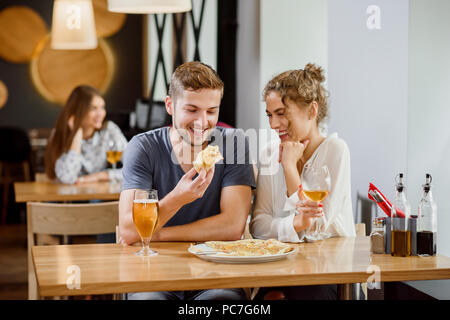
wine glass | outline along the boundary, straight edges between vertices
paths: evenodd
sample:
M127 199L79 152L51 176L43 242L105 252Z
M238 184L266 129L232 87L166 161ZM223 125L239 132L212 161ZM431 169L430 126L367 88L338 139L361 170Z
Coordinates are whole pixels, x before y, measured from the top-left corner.
M117 142L113 140L109 140L108 147L106 153L107 157L107 161L111 164L114 171L117 167L117 162L120 161L123 152ZM114 177L115 177L115 171L113 176ZM113 178L113 181L117 179Z
M331 179L329 171L327 165L322 166L317 168L311 167L306 168L302 176L302 180L303 194L309 199L316 202L322 202L328 195L331 189ZM323 217L315 219L314 228L311 233L305 236L310 242L315 241L322 239L328 235L324 231L326 224L326 219L325 214Z
M136 254L142 256L151 256L159 254L149 248L149 244L156 225L157 224L159 211L158 198L157 190L147 190L137 189L134 194L133 207L132 211L134 224L141 238L143 246L141 250L135 253Z

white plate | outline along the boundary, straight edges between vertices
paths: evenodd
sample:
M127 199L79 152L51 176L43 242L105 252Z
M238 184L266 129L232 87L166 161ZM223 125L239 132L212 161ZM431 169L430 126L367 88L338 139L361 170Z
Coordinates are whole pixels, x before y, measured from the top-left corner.
M189 252L195 255L199 258L208 261L222 263L259 263L275 261L283 259L297 252L296 246L292 251L285 253L269 255L259 256L229 256L225 254L200 254L203 252L216 251L205 244L198 244L188 248Z

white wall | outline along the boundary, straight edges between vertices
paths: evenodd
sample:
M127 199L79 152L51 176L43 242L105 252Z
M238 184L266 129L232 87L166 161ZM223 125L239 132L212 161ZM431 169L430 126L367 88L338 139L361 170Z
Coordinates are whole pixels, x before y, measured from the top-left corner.
M260 70L261 66L260 55L260 0L242 0L238 2L237 56L236 93L237 104L236 109L236 126L245 130L259 128L260 113L262 112L260 105L261 100L260 83Z
M206 0L205 3L204 11L199 43L201 61L211 66L215 70L217 70L217 0ZM192 61L194 58L194 35L190 16L185 17L188 19L187 40L187 61ZM201 0L192 0L193 11L194 13L195 24L198 25L200 16L201 6Z
M260 8L261 25L260 30L260 96L266 84L272 77L281 72L291 69L301 69L309 62L313 62L327 69L327 45L328 39L327 24L327 0L262 0ZM260 128L269 128L269 123L265 112L259 112ZM265 110L265 104L260 101L260 106L261 110Z
M313 62L327 69L327 0L239 0L238 15L237 76L237 126L246 130L251 129L265 129L270 131L260 130L258 147L261 151L269 141L277 138L277 134L270 128L268 119L265 112L265 104L262 100L262 92L267 82L275 75L286 70L303 68L308 62Z
M330 95L330 109L329 132L337 132L348 144L351 155L352 193L353 207L356 216L357 191L367 198L369 182L374 183L388 198L393 199L396 174L400 172L406 173L406 165L408 91L408 0L338 0L330 0L329 4L328 29L329 46L328 55L328 79ZM380 9L380 29L369 29L366 22L372 16L366 12L369 5L377 5Z
M409 32L409 95L407 156L408 154L408 174L409 186L408 195L414 212L416 212L420 196L421 188L427 172L433 175L433 194L438 206L438 254L450 256L450 235L448 231L450 226L450 202L447 197L450 190L450 168L448 164L450 157L450 127L448 123L450 118L450 45L449 31L450 27L450 0L411 0L409 16L410 23ZM409 283L427 293L440 299L450 299L450 280L445 281L424 281Z

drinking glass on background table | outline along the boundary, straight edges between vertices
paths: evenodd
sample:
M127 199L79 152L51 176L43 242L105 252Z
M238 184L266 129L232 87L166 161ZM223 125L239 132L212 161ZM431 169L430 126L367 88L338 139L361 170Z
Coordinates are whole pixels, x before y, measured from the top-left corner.
M119 162L122 156L123 152L118 143L113 140L111 140L108 144L108 148L106 152L107 156L107 161L112 165L113 169L117 169L117 162Z
M319 203L325 199L328 195L331 189L331 179L328 167L325 165L318 168L309 167L303 174L302 186L303 188L303 193L307 198L311 200ZM321 218L316 219L312 232L305 236L309 241L315 241L321 239L321 234L326 223L326 219L325 216Z
M133 221L142 241L143 247L140 251L134 253L141 256L151 256L159 254L149 248L149 244L156 225L157 224L159 211L158 198L157 190L142 190L140 189L135 191L132 211L133 217Z

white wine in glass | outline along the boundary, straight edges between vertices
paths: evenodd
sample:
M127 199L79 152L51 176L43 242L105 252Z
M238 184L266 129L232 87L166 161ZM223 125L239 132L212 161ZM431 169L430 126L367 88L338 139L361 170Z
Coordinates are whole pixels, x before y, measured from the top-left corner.
M302 175L303 181L302 179L303 194L309 199L315 202L320 202L324 200L328 196L331 189L331 179L328 167L325 165L318 168L311 167L306 169ZM312 241L320 239L322 230L319 230L324 227L323 223L327 221L324 215L323 218L317 219L315 225L314 231L309 235L309 240Z
M107 160L112 166L113 170L117 168L117 164L121 159L123 151L119 148L119 144L112 140L108 142L108 148L106 152ZM113 177L113 182L118 179L114 178Z
M134 196L132 214L133 212L133 221L142 241L143 246L141 250L135 253L136 254L142 256L151 256L159 254L149 248L149 244L158 220L159 210L157 190L136 190Z

